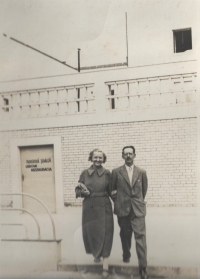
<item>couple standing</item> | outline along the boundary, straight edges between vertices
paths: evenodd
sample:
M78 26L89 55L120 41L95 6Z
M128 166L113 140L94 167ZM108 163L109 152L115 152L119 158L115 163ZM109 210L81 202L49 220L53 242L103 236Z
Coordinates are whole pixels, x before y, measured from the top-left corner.
M86 253L93 254L95 262L99 262L101 257L103 258L103 270L102 274L104 278L108 277L108 258L110 254L112 246L114 225L113 224L113 218L111 202L109 198L110 196L114 203L114 213L118 218L118 223L120 227L120 234L123 252L123 262L129 263L131 255L130 251L131 247L132 231L134 233L136 244L136 249L139 265L139 272L141 279L147 279L147 274L146 270L147 262L146 233L145 223L146 205L144 201L147 190L147 177L145 171L134 165L135 149L133 146L125 146L122 150L122 157L126 163L122 166L113 170L111 175L109 170L103 168L101 164L106 162L106 155L98 149L91 151L88 158L93 164L89 169L85 170L81 173L78 185L75 190L76 192L76 197L83 197L83 212L82 219L83 237Z

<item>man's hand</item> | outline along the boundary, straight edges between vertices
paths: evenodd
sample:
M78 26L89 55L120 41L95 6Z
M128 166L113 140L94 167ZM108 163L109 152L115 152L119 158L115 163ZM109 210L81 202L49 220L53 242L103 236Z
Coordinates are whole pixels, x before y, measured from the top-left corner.
M117 196L117 190L115 190L111 192L111 197L114 202Z

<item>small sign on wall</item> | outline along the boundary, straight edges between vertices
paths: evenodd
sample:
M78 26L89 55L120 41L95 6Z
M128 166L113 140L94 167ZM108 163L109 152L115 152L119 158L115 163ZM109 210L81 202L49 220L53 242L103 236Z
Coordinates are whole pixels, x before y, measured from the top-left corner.
M44 171L52 171L52 169L51 158L49 157L50 158L34 159L27 159L26 162L25 168L30 168L31 172ZM46 164L51 164L48 166L46 166Z

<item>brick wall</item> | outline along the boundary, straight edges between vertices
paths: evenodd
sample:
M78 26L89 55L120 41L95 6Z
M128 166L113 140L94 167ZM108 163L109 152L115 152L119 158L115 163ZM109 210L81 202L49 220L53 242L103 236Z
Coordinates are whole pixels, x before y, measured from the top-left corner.
M4 191L10 191L11 184L10 139L17 138L58 136L62 136L62 152L64 197L65 201L74 205L81 205L81 199L75 199L74 190L80 174L83 169L91 165L87 160L88 154L92 149L97 147L102 149L107 155L107 160L105 167L110 170L123 164L121 157L121 150L123 146L133 144L136 149L136 157L135 164L146 170L149 182L149 187L147 196L148 206L160 207L167 206L179 206L183 207L192 206L197 206L197 118L188 118L186 119L180 119L111 124L102 125L69 127L3 132L1 134L2 148L0 152L1 163L0 174L1 185Z

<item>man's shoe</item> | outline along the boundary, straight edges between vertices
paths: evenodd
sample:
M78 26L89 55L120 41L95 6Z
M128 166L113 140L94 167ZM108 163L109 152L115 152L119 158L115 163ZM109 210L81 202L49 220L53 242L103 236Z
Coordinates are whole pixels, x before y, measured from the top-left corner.
M148 279L148 274L147 276L146 268L139 268L139 272L141 279Z
M130 262L130 258L123 258L123 262L128 263Z
M104 278L108 278L109 274L108 270L103 270L102 273L102 277Z
M101 261L100 258L94 258L94 262L97 263L99 263Z

